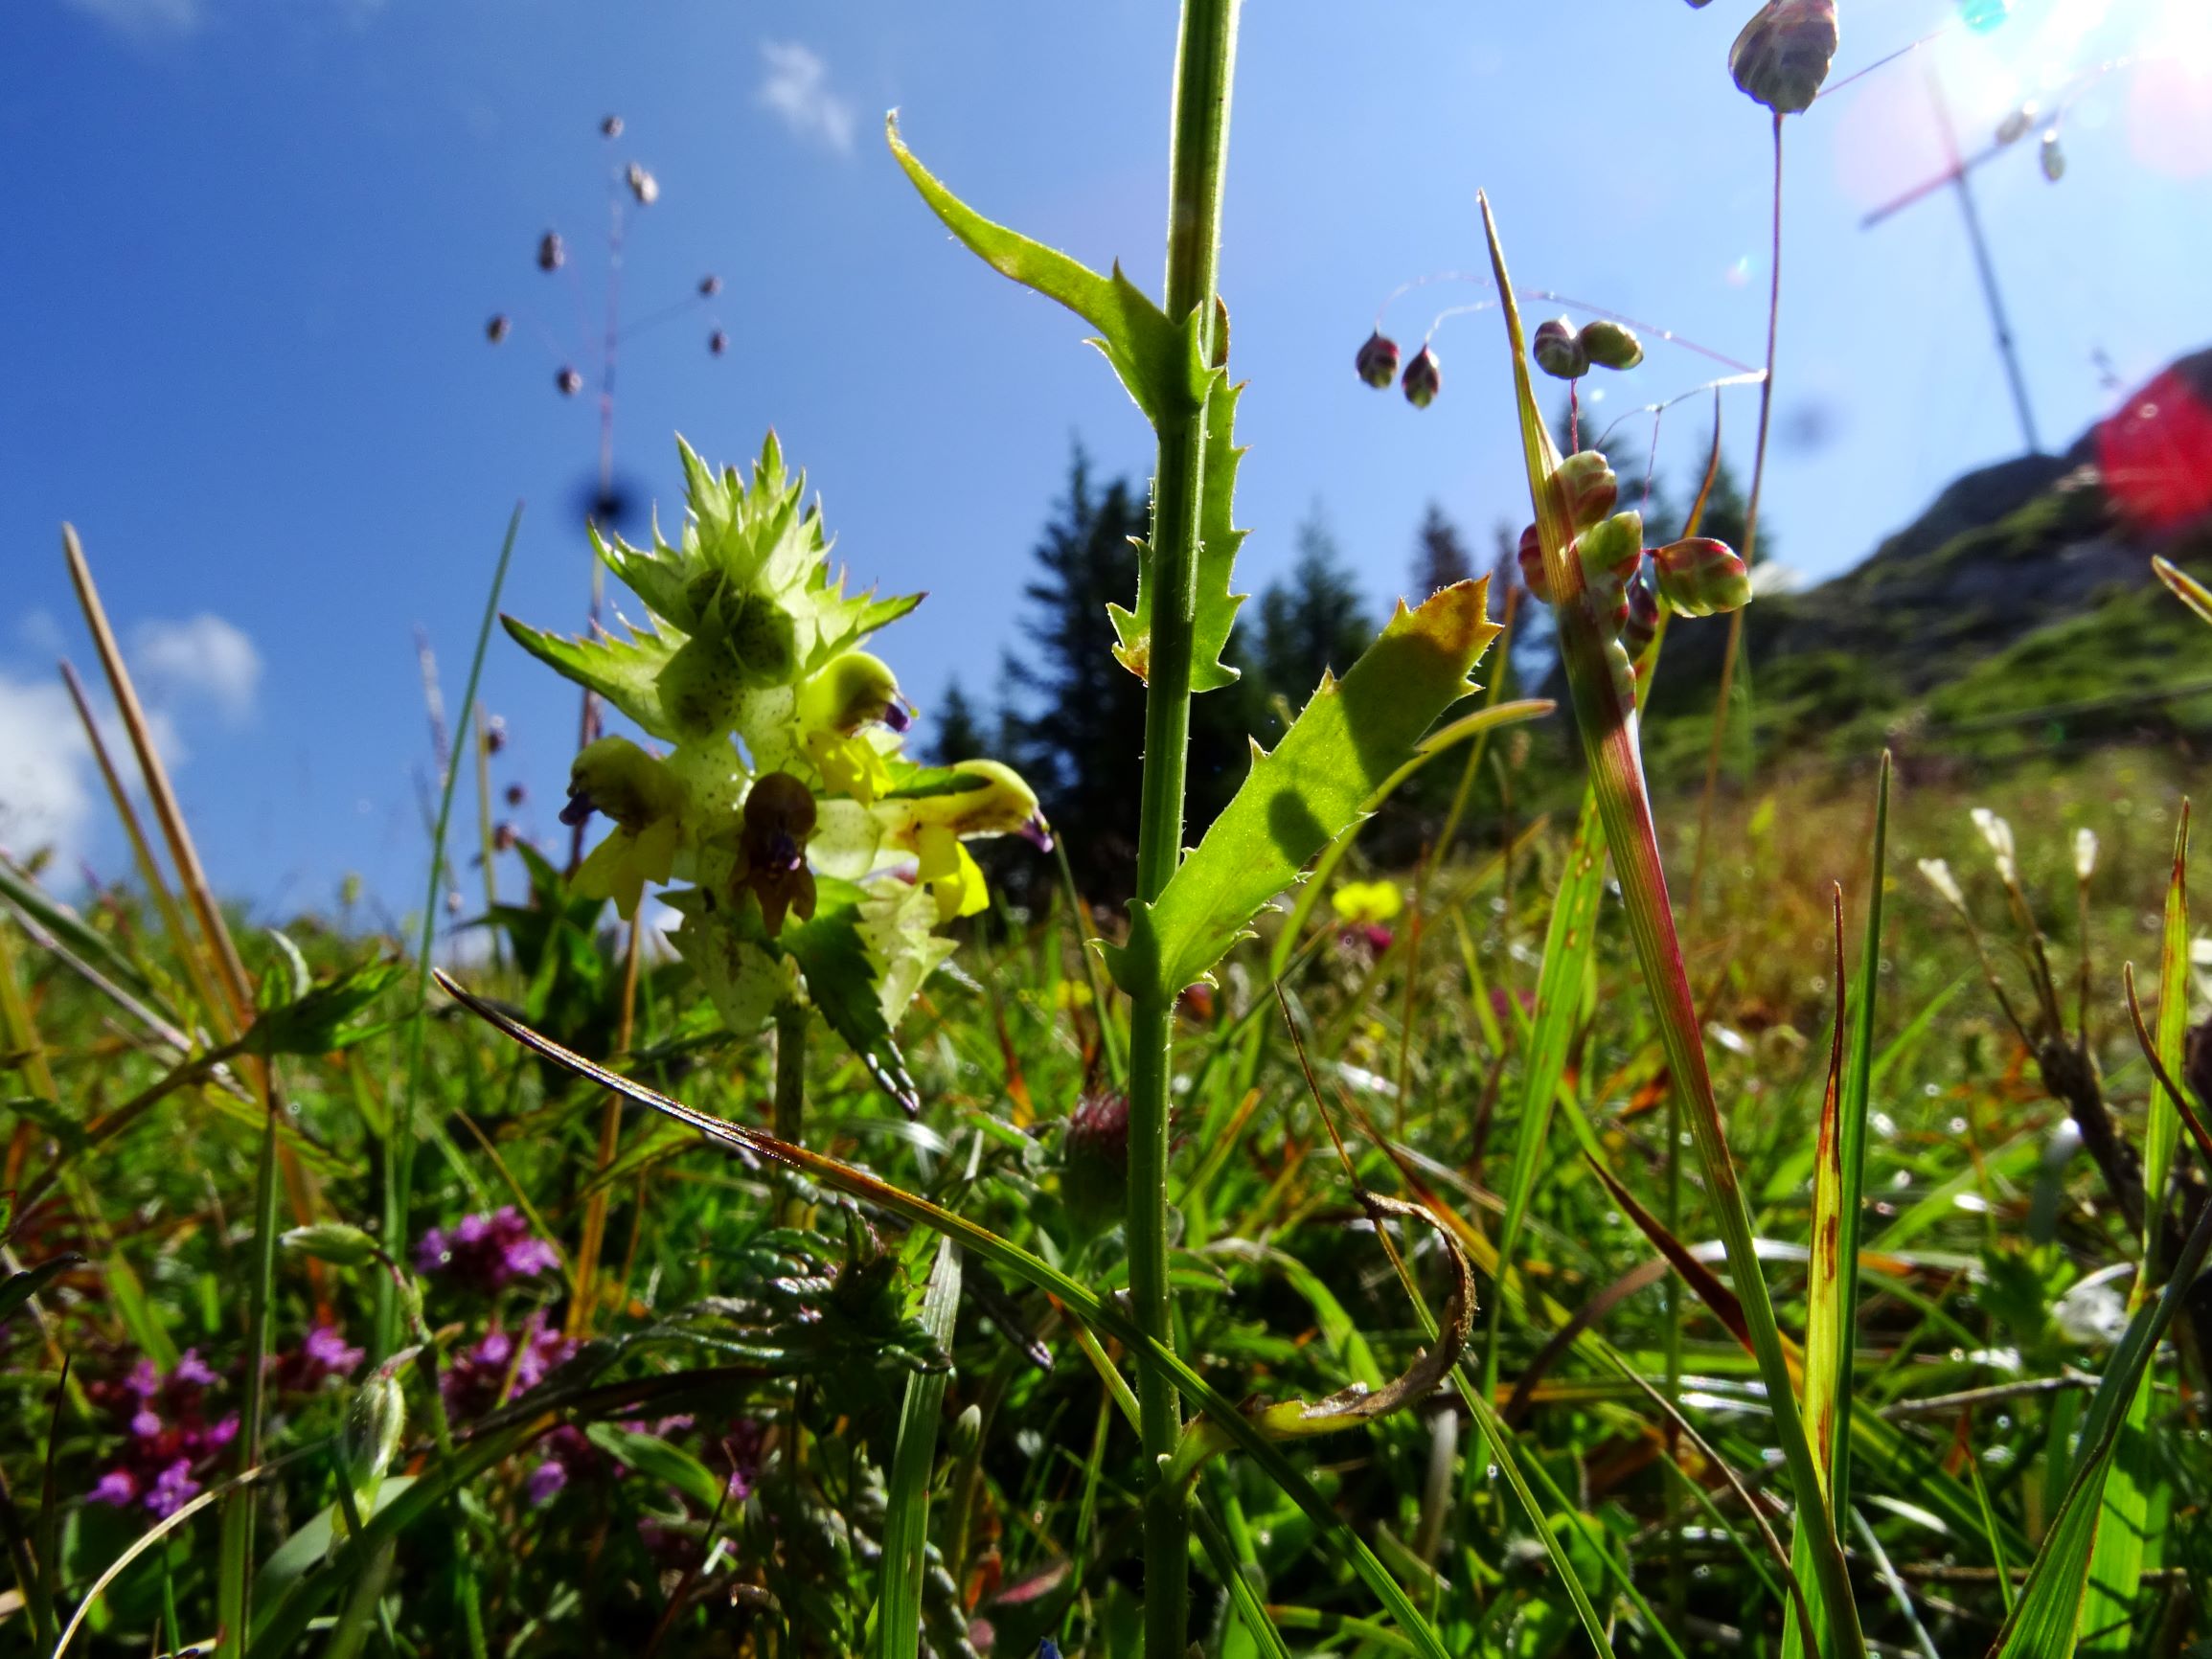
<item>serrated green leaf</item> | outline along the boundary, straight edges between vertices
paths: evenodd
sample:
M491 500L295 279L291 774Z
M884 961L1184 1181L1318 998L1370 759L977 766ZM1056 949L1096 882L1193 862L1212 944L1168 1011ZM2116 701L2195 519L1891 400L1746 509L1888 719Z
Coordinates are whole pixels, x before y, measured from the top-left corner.
M1244 386L1229 384L1225 374L1216 373L1207 392L1191 693L1225 688L1241 678L1238 671L1221 661L1238 613L1246 597L1230 592L1234 562L1248 531L1233 526L1236 473L1246 449L1233 443L1234 412ZM1140 560L1138 590L1134 612L1110 603L1107 610L1117 635L1116 659L1141 679L1149 679L1152 617L1151 557ZM1226 345L1227 324L1224 310L1218 323L1218 339Z
M901 141L894 113L886 118L886 139L895 157L930 208L966 246L1002 274L1064 306L1101 331L1096 343L1130 395L1155 427L1170 414L1196 408L1204 393L1205 376L1187 333L1115 266L1110 276L1102 276L1071 257L978 215L924 168Z
M1326 678L1272 754L1257 751L1244 783L1152 905L1134 908L1129 943L1107 951L1116 981L1129 992L1147 983L1175 989L1199 979L1220 959L1264 905L1296 881L1307 863L1362 815L1377 789L1407 760L1441 711L1474 689L1468 674L1499 630L1486 617L1488 578L1440 590L1413 611L1401 603L1389 624L1340 682Z
M676 643L660 632L633 628L627 641L613 638L577 639L536 629L509 615L500 619L510 635L526 650L569 680L597 693L650 735L673 741L678 736L663 707L658 687L659 674L675 654Z
M882 1089L909 1112L919 1110L919 1096L882 1009L877 970L870 957L863 929L863 890L854 883L819 876L815 915L805 921L790 918L773 943L775 949L796 961L806 977L808 995Z

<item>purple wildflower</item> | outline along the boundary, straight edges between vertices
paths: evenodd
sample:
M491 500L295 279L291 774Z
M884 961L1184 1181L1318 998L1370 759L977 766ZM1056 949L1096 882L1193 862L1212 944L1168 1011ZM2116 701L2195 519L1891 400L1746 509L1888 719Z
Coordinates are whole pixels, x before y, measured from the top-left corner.
M555 1369L573 1354L577 1345L545 1325L543 1311L533 1311L516 1332L493 1327L470 1349L455 1356L441 1374L440 1386L449 1411L458 1420L472 1420L537 1386Z
M511 1205L494 1212L467 1216L450 1231L433 1227L421 1240L415 1254L415 1265L421 1273L445 1275L466 1287L486 1292L495 1291L513 1280L535 1276L558 1265L558 1257L549 1243L531 1235L527 1220Z
M115 1466L103 1473L87 1495L87 1500L121 1507L138 1504L156 1516L170 1516L204 1489L200 1478L239 1432L239 1418L234 1413L210 1420L207 1396L221 1380L194 1351L188 1351L165 1377L149 1359L141 1358L121 1379L89 1383L87 1391L124 1435Z
M289 1392L306 1393L320 1389L331 1378L344 1379L362 1362L364 1350L348 1345L336 1327L317 1324L308 1330L298 1349L273 1355L269 1361L277 1387Z

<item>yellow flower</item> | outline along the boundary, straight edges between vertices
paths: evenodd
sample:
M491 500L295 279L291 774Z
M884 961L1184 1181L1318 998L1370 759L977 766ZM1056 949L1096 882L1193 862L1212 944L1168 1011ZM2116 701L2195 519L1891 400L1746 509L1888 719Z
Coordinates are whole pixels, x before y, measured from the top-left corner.
M1373 926L1384 924L1402 913L1404 904L1400 890L1394 883L1379 880L1372 882L1348 882L1341 884L1332 896L1331 903L1341 923L1347 926Z

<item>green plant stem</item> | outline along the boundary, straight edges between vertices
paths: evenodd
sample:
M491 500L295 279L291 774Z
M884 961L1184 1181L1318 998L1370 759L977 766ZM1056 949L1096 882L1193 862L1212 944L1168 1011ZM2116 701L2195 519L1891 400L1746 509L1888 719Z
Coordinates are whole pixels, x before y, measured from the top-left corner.
M776 1137L803 1146L806 1086L806 1045L810 1010L804 1002L788 1001L779 1005L774 1013L775 1048L772 1121ZM785 1225L804 1226L807 1206L794 1189L786 1198L784 1210Z
M1204 400L1195 398L1160 413L1152 545L1152 636L1147 695L1136 897L1140 904L1156 901L1181 858L1189 735L1204 440ZM1175 75L1164 310L1178 325L1195 317L1203 360L1215 362L1220 345L1214 312L1222 191L1238 0L1185 0ZM1157 973L1133 995L1130 1021L1128 1241L1129 1288L1136 1322L1145 1334L1172 1350L1174 1338L1168 1241L1171 1044L1176 988ZM1155 1482L1144 1502L1146 1659L1182 1659L1185 1648L1189 1549L1188 1499L1176 1482ZM1173 1378L1149 1368L1140 1377L1141 1435L1148 1458L1173 1455L1181 1434L1180 1401Z
M407 1024L404 1090L398 1110L391 1115L384 1149L385 1200L382 1223L385 1245L397 1255L406 1250L418 1103L423 1072L428 993L437 918L445 874L446 838L460 768L458 754L448 757L432 840L432 852L419 943L418 986ZM488 596L459 713L459 728L470 731L481 670L523 514L519 502L511 515ZM390 1282L380 1280L375 1318L373 1359L388 1357L398 1345L400 1310Z

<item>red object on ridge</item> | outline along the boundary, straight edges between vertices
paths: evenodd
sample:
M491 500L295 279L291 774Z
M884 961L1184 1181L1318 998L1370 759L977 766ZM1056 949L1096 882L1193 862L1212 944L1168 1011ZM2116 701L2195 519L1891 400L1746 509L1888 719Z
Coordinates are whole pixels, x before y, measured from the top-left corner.
M2130 523L2158 534L2212 513L2212 399L2179 365L2170 366L2132 396L2096 429L2095 452L2107 494Z

